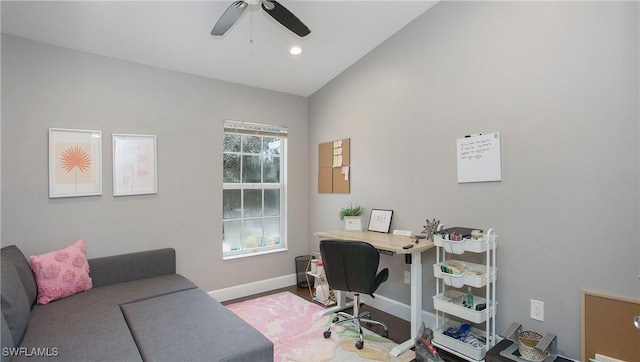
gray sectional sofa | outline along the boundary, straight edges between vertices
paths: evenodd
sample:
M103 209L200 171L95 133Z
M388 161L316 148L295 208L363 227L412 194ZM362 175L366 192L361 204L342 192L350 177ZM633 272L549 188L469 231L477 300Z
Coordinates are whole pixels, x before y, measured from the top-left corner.
M196 286L190 280L176 273L175 249L164 249L93 259L89 259L90 275L93 281L93 289L43 305L36 304L37 289L35 279L27 260L16 246L8 246L1 249L2 361L41 360L76 361L273 361L273 344L262 334Z

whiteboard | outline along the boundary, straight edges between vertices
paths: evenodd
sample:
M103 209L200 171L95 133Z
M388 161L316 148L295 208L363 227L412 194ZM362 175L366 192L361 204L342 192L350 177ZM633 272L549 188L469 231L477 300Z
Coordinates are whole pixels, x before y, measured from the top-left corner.
M457 161L458 183L497 181L501 181L501 158L500 133L491 133L457 139Z

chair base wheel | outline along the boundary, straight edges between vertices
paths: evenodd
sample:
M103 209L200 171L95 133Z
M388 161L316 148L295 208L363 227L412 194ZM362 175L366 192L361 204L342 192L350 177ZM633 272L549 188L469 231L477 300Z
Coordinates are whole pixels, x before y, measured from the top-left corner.
M357 341L355 345L357 349L363 349L363 341Z
M335 323L339 321L339 317L337 316L333 318L332 323Z
M323 334L324 338L327 339L331 337L331 331L325 331Z
M381 334L381 336L387 338L389 334L388 331L389 330L383 330Z

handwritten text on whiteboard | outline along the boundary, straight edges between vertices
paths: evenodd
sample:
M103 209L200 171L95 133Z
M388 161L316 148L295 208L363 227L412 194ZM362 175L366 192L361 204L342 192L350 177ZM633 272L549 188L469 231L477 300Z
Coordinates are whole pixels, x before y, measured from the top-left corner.
M458 179L458 183L493 181L501 181L501 163L500 134L497 133L481 135L457 139L457 157Z

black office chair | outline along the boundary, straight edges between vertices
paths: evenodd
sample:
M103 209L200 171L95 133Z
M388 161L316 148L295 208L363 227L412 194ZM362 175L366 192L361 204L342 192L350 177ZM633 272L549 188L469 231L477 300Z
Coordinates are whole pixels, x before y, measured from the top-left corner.
M388 328L384 323L370 319L371 315L367 312L360 314L360 302L359 297L360 293L369 294L372 298L379 285L388 279L389 272L387 268L377 273L380 256L378 251L371 244L359 241L320 240L320 248L324 269L328 284L331 289L350 292L354 292L353 309L353 315L343 312L338 312L331 325L324 333L324 338L330 338L331 330L334 326L345 323L355 323L359 334L359 339L356 343L356 348L362 349L364 344L361 323L363 322L381 325L384 329L381 335L388 338ZM346 318L341 321L339 317Z

